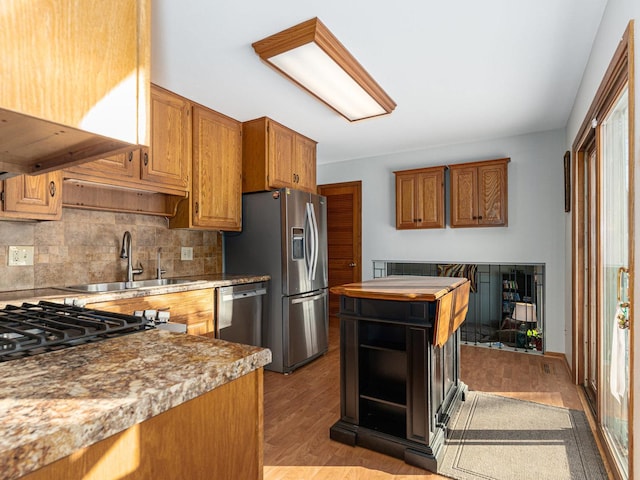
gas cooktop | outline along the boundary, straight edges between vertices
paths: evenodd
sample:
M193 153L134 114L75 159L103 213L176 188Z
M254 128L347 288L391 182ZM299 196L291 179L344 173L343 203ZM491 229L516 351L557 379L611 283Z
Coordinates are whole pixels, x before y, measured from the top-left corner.
M154 324L142 317L106 312L77 306L41 301L37 303L24 303L20 306L9 305L0 310L0 362L34 355L133 333L152 328Z

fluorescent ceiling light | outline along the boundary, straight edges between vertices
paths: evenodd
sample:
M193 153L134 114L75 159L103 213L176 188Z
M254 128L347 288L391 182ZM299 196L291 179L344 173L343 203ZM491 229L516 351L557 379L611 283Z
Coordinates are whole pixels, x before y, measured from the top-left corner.
M326 27L316 18L307 21L254 43L253 48L262 60L293 81L350 121L354 121L387 114L394 110L396 104Z

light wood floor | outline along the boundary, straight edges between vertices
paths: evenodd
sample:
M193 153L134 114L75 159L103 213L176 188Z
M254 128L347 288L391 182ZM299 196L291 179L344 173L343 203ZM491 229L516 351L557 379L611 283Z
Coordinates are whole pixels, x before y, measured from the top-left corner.
M265 371L264 384L264 421L265 427L264 480L417 480L446 478L406 464L401 460L359 447L352 447L330 440L329 429L340 417L339 359L339 325L332 320L330 330L330 346L326 355L288 375ZM572 384L564 360L555 357L463 345L461 349L461 379L472 390L484 391L568 408L583 409L577 387Z

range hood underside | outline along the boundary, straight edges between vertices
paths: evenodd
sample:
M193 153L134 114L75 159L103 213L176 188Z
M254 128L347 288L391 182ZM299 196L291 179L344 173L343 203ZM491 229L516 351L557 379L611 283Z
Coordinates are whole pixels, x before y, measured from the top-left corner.
M0 179L7 178L20 174L38 174L61 169L129 150L135 146L128 143L29 116L0 108Z

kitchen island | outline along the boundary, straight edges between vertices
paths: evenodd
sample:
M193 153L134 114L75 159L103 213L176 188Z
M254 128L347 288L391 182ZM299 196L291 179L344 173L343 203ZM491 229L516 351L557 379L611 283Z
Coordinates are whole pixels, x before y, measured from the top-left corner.
M331 292L340 295L341 418L330 428L330 438L352 446L357 445L403 459L408 463L436 472L444 450L448 421L464 399L467 388L459 377L459 327L466 317L470 283L464 278L402 276L393 276L357 283L332 287Z
M263 405L263 366L271 361L271 352L267 349L196 336L150 330L21 359L0 363L0 403L4 417L0 425L0 479L116 479L181 478L262 479Z

